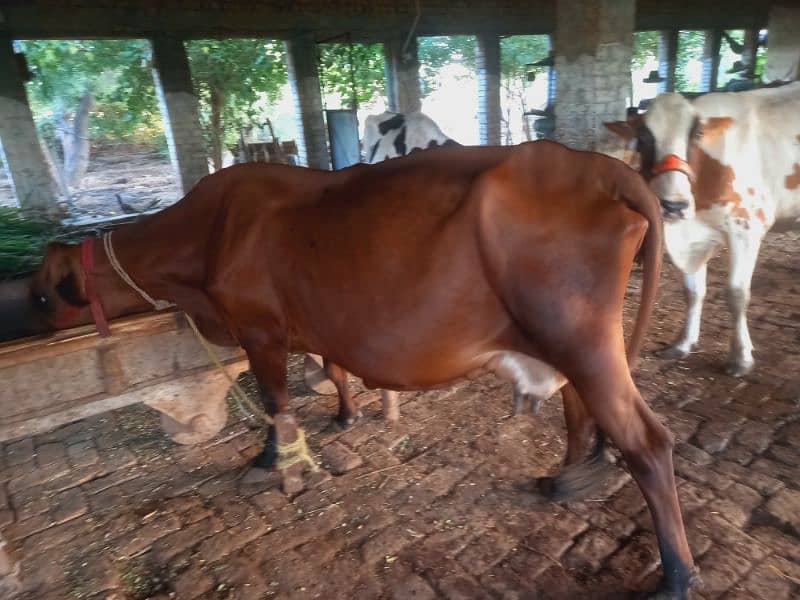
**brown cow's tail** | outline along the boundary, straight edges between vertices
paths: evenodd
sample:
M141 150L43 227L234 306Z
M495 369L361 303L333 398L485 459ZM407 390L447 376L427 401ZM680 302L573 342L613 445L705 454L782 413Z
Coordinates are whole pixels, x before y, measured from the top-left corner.
M640 305L633 330L627 345L627 358L631 371L636 367L656 298L660 275L662 260L663 231L660 205L658 199L641 177L626 167L618 180L618 194L628 207L647 218L648 226L640 251L643 271Z

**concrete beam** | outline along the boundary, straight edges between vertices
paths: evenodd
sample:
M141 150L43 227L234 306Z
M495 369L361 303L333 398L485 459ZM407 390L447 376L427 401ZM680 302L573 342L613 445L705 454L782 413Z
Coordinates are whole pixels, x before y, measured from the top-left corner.
M15 195L21 208L37 213L51 215L57 213L57 202L58 194L56 182L47 164L28 102L24 86L24 75L21 71L23 66L13 49L12 42L8 37L0 37L0 156L9 174Z
M151 40L154 62L153 75L161 109L172 164L185 195L201 178L208 174L208 162L205 144L200 124L198 99L193 88L187 54L182 40L172 37L158 37Z
M386 91L389 111L405 113L417 111L421 109L421 100L417 38L412 36L405 45L407 36L392 36L384 41L384 55L386 79Z
M479 34L476 38L476 54L478 85L478 112L480 136L480 142L484 145L498 145L502 144L501 133L501 122L502 118L500 89L501 81L501 68L500 40L497 35L489 34Z
M299 160L310 167L326 170L330 168L326 131L323 113L316 44L313 35L306 34L297 36L286 42L288 61L289 78L296 109L296 115L300 137L298 144Z
M175 35L183 38L224 37L260 37L288 39L300 31L314 31L324 38L349 32L353 41L381 41L388 33L405 34L416 17L415 4L411 2L354 2L350 0L304 0L302 11L291 8L291 3L225 0L224 10L210 2L124 0L88 2L84 0L38 0L7 2L0 10L0 30L4 29L12 38L153 37L159 35ZM555 3L551 0L494 0L490 2L460 2L455 10L452 0L425 0L415 31L417 36L492 33L503 35L551 33L555 27ZM643 30L724 28L729 29L766 27L769 8L779 0L671 0L639 0L636 13L636 29Z
M554 40L555 64L557 75L557 88L555 105L556 127L556 139L574 148L601 151L620 156L623 149L620 139L604 128L601 122L625 119L626 97L631 97L630 67L632 54L635 0L556 0L557 29Z
M767 55L763 80L767 83L778 81L793 81L800 78L800 36L798 32L800 28L800 6L787 4L779 6L774 6L769 15Z

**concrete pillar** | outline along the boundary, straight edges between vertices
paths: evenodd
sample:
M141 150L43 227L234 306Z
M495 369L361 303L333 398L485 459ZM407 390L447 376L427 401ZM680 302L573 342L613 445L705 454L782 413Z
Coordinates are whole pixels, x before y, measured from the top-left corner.
M421 102L417 40L415 36L411 38L404 52L403 47L406 42L405 36L393 36L384 42L384 54L388 111L406 113L421 110Z
M767 52L765 70L763 79L766 84L776 81L793 81L800 78L800 27L800 8L794 3L785 2L784 4L772 6L769 14Z
M621 156L623 148L621 140L603 127L602 122L625 119L626 97L632 96L630 75L636 0L556 0L556 28L554 44L557 85L555 109L556 123L556 139L574 148L596 150Z
M480 136L480 143L484 145L498 145L502 144L501 135L501 127L500 80L501 76L500 69L500 41L498 36L493 34L479 34L476 38L476 56L478 83L478 112Z
M298 141L298 151L300 161L310 167L329 170L330 166L327 143L326 130L323 113L316 45L313 35L306 34L294 38L286 42L290 82L295 104L300 139Z
M716 91L717 85L719 70L721 42L722 39L721 30L706 30L704 49L701 85L701 91Z
M56 212L58 193L56 183L47 165L28 102L24 86L24 75L21 71L23 65L13 50L12 41L6 37L0 37L0 156L9 174L14 193L21 208L37 213L52 214Z
M675 91L675 78L677 57L678 37L678 30L669 30L661 32L658 51L659 69L659 74L666 80L660 83L658 89L659 93L670 92Z
M205 144L200 123L198 99L193 87L187 54L182 40L170 37L158 37L151 41L153 53L153 76L161 110L172 164L185 195L202 177L208 174L208 162Z

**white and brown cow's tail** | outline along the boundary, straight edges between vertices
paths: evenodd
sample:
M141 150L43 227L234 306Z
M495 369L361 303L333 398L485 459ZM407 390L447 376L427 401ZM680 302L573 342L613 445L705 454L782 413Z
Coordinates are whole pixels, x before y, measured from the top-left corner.
M634 176L630 169L619 164L620 168L628 172L621 175L617 181L617 194L630 208L646 218L648 226L640 251L643 273L640 304L633 331L627 345L627 358L631 371L636 366L654 306L659 282L662 263L663 230L660 205L658 199L643 179L638 174Z

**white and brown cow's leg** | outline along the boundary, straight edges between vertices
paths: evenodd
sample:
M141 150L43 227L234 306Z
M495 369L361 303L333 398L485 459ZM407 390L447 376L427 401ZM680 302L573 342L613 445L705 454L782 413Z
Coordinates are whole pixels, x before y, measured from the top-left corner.
M746 314L750 299L751 282L761 243L762 237L760 233L754 233L750 230L731 235L730 240L730 272L728 286L728 302L734 326L728 370L729 374L737 377L745 375L752 370L754 364L753 353L753 346L749 332Z
M686 306L686 319L681 336L672 344L659 353L661 357L671 359L685 358L694 350L699 340L703 303L706 295L707 269L707 263L703 263L694 273L684 273L684 295Z
M400 417L399 404L399 396L396 391L386 390L382 389L380 392L383 417L385 421L392 422L398 422Z

